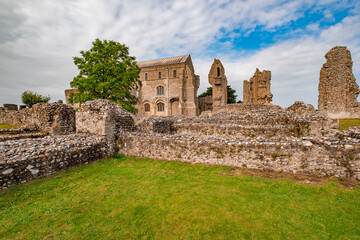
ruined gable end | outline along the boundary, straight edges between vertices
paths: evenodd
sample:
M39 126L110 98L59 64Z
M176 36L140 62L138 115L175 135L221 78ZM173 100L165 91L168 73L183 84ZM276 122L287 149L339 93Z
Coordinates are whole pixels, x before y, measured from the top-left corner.
M213 91L212 96L212 103L213 108L223 106L227 104L227 79L225 75L225 70L222 64L219 59L214 59L214 61L209 72L208 77L209 82L212 86Z

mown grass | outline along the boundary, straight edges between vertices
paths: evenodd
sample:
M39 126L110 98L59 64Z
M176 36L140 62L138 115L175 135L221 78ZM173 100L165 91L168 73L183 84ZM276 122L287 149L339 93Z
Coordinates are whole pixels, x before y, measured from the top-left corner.
M339 129L340 131L350 128L348 127L360 126L360 119L339 119Z
M196 165L175 162L116 156L112 158L99 161L92 164L56 174L51 177L17 185L0 193L0 239L7 239L360 239L360 188L348 189L340 187L334 182L324 186L301 185L287 179L275 180L240 175L232 176L222 174L233 170L227 167Z
M6 129L17 128L21 126L20 124L0 124L0 129Z

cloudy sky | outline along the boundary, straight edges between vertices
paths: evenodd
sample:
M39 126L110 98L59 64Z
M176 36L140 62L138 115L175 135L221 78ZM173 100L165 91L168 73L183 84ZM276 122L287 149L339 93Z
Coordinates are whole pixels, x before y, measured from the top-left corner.
M325 60L324 55L334 46L347 46L351 52L354 64L353 71L359 85L360 82L360 1L324 0L295 0L291 1L273 0L178 0L172 1L150 0L61 0L0 0L0 103L21 103L21 93L27 89L45 95L50 95L53 102L64 98L64 91L78 72L72 60L72 56L79 56L80 50L89 50L92 41L96 38L114 40L129 46L131 55L135 55L138 61L181 55L191 54L196 73L200 75L201 82L198 94L202 92L209 86L207 76L214 58L219 58L224 65L229 84L237 91L238 99L242 99L242 81L250 78L257 68L272 71L271 90L274 95L272 103L287 107L297 100L312 104L317 108L318 86L320 69Z

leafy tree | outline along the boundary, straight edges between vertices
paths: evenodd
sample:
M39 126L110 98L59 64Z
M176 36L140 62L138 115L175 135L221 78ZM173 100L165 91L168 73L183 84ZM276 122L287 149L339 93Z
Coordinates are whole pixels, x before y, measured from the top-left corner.
M136 97L132 95L132 91L142 85L139 79L140 68L136 65L135 57L129 55L129 50L127 46L114 41L102 40L97 39L92 42L92 48L87 51L80 51L81 57L73 57L74 63L80 71L78 76L74 77L72 82L70 83L71 87L79 89L77 93L71 93L69 97L69 103L82 102L95 99L107 99L119 105L130 112L136 113L137 109L133 106L137 101Z
M39 103L48 103L51 98L48 96L46 97L39 94L35 92L36 93L34 93L30 91L26 91L22 93L22 101L27 107L31 108L34 104Z
M236 103L236 101L237 95L235 95L236 91L237 90L232 89L230 85L227 85L227 103L229 104Z
M227 85L227 102L228 104L235 103L236 103L236 101L237 95L235 95L236 91L237 90L232 89L230 85ZM212 87L208 87L206 91L199 95L198 97L201 97L212 96Z

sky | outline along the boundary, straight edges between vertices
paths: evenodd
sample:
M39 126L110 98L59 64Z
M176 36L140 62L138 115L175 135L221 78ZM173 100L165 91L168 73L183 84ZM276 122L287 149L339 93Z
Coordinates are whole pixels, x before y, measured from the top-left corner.
M295 0L291 1L275 0L176 0L172 1L150 0L61 0L0 0L0 104L5 103L21 104L21 94L27 90L51 97L51 101L64 100L64 90L70 88L70 82L79 73L71 58L80 55L80 51L90 49L92 41L97 38L117 41L128 46L131 54L139 61L191 54L196 74L200 75L200 87L197 94L204 92L209 85L208 80L208 73L214 58L218 58L223 64L229 85L236 90L237 100L242 100L242 91L243 81L251 78L257 69L271 71L271 91L274 95L272 103L284 107L290 106L294 101L302 101L317 107L319 75L321 67L326 61L325 55L333 46L346 46L351 52L353 63L353 72L360 85L360 1L356 0Z

